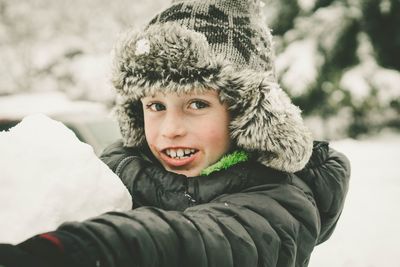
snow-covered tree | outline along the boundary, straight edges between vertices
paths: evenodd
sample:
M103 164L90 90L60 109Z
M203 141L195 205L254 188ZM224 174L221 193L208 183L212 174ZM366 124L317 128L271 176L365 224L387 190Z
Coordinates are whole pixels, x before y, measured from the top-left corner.
M348 135L353 137L388 126L400 126L400 59L400 28L400 1L396 0L299 0L295 1L283 0L265 0L264 10L268 23L273 30L277 54L276 67L281 84L303 110L317 137L333 138Z
M73 0L69 1L55 0L0 0L0 74L0 95L22 92L57 90L66 92L71 98L108 102L114 98L109 80L110 72L110 51L119 34L130 26L142 24L159 9L167 5L169 1L157 0L148 1L132 0L117 0L113 1L99 0L89 0L85 1Z
M273 30L277 55L276 68L281 85L304 111L304 115L314 131L316 137L333 138L350 135L354 137L389 125L400 127L400 30L400 0L261 0L265 3L263 10L268 24ZM110 51L119 34L132 26L137 26L146 22L158 11L169 5L170 0L120 0L110 1L102 0L72 1L50 0L0 0L0 95L23 91L56 90L67 92L71 97L112 103L113 94L109 80L110 70Z

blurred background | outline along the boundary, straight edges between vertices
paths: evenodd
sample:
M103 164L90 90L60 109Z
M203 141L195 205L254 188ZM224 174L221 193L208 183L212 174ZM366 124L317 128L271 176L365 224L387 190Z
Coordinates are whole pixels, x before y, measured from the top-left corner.
M263 10L267 23L273 30L276 53L276 68L281 85L303 111L304 118L317 139L333 140L332 144L348 155L353 164L353 173L347 204L337 230L329 241L317 248L309 266L400 266L395 257L400 238L398 227L394 223L400 219L400 210L397 205L400 201L400 170L396 167L400 152L400 0L264 0ZM21 116L35 109L43 110L47 106L71 106L70 102L96 106L94 113L108 114L114 102L114 95L110 81L111 49L119 35L131 27L139 27L147 22L159 11L169 5L169 0L117 0L111 1L101 0L71 1L51 0L0 0L0 121L17 123ZM47 95L37 107L27 111L20 111L32 104L28 95L34 94ZM113 132L106 138L111 139L117 135ZM78 111L87 113L90 108ZM101 132L96 125L95 133ZM110 142L103 142L102 147Z
M276 67L282 87L291 95L295 103L303 109L303 113L317 138L337 139L349 136L356 138L362 135L379 132L383 127L400 128L400 122L400 14L400 1L393 0L264 0L265 4L263 9L267 22L273 30L277 56ZM24 92L59 91L66 93L72 99L96 101L112 105L113 93L110 83L110 52L117 37L131 26L139 27L145 23L156 13L168 5L169 0L154 0L150 1L126 0L107 1L103 0L72 1L28 0L0 0L0 96Z

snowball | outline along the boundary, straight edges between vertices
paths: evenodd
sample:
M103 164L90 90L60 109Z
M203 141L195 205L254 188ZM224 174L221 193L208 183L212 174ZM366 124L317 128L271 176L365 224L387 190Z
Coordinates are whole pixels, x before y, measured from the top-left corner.
M0 182L0 243L18 243L36 234L54 230L62 223L68 221L81 221L108 211L122 211L131 209L131 196L121 181L94 153L92 147L79 141L72 131L59 122L53 120L43 115L38 114L29 116L8 132L0 132L0 167L1 171Z

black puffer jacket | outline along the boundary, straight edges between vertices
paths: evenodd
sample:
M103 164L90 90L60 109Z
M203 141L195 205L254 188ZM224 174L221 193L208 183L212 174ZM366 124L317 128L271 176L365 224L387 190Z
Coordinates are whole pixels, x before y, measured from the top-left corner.
M244 266L248 267L255 266L307 266L312 251L315 245L327 239L332 232L341 213L348 186L350 170L348 161L344 155L329 148L328 143L315 143L312 158L305 169L295 174L279 172L252 161L235 165L226 170L214 173L209 176L191 178L168 172L147 158L146 152L124 148L119 142L105 151L102 158L121 178L133 196L134 209L128 212L120 213L112 212L81 223L65 223L57 231L33 238L18 246L28 251L45 240L58 246L64 266L164 266Z
M322 227L318 243L325 241L331 234L341 213L348 188L348 183L350 175L350 164L348 160L343 154L332 149L327 142L314 142L313 153L311 158L306 167L295 175L291 175L273 170L255 162L249 162L238 164L225 171L212 174L208 176L202 176L189 179L185 176L165 171L152 156L151 152L145 149L138 151L124 147L121 141L113 144L103 152L102 159L121 179L132 195L133 207L148 206L153 206L167 210L176 210L183 211L188 207L209 202L221 194L237 193L252 187L265 184L288 182L294 183L307 191L311 189L317 205L322 222ZM305 182L307 186L302 183Z

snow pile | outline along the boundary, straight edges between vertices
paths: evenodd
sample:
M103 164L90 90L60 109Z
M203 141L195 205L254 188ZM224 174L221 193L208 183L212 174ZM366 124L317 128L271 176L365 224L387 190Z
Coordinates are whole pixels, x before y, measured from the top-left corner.
M390 267L399 266L399 247L400 233L398 226L400 218L399 206L400 200L400 171L399 167L400 149L400 133L383 132L378 136L362 140L355 140L349 139L332 142L331 146L347 155L350 160L352 170L349 190L342 215L333 234L329 240L316 247L311 257L309 267Z
M61 123L53 120L43 115L38 114L26 117L23 121L8 132L0 132L0 167L1 171L0 182L0 243L18 243L36 234L56 229L60 224L66 221L80 221L108 211L122 211L131 209L131 196L117 176L102 162L95 155L92 148L88 145L79 141L72 131L67 128Z

